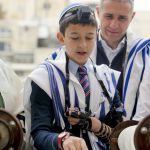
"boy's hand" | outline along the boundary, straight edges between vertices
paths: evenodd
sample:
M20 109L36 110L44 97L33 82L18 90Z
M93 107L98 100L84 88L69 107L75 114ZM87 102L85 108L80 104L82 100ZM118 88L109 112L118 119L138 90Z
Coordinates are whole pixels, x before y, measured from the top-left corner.
M89 116L91 115L90 111L88 114L87 112L85 113L81 111L77 108L70 108L66 111L65 116L66 116L68 120L71 125L77 125L77 124L81 126L81 128L89 130L93 132L98 132L100 130L101 126L101 121L96 118L97 117L93 117Z
M78 137L72 136L71 136L67 138L62 144L63 149L66 150L88 150L88 149L84 140L84 139Z
M80 109L76 107L74 108L67 108L69 109L65 112L65 116L66 116L68 120L71 125L76 125L76 124L80 125L82 129L86 129L90 130L91 128L91 120L90 115L91 117L91 112L84 112L80 110L78 110Z
M68 116L70 117L67 117L68 120L71 125L75 125L79 123L79 119L75 118Z

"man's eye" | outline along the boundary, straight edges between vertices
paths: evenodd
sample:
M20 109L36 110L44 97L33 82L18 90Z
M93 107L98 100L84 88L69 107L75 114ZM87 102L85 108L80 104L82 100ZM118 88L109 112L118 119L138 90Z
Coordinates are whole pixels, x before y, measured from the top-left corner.
M110 19L114 18L110 15L105 16L106 19Z
M128 19L124 17L120 17L119 20L124 21Z

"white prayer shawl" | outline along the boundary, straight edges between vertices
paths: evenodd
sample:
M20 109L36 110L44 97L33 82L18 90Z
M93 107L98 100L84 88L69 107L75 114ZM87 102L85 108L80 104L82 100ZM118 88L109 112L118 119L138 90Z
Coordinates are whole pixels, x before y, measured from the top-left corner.
M148 58L147 59L147 63L146 63L144 72L142 81L140 85L139 92L140 92L139 95L137 107L137 111L134 117L134 119L140 121L145 117L150 114L150 99L149 101L150 95L150 81L149 83L150 75L150 57ZM134 136L137 125L133 126L132 126L125 129L121 132L118 138L118 145L120 149L121 150L135 150L134 141Z
M126 69L125 70L124 80L123 95L123 100L125 109L127 113L125 120L131 119L133 117L132 115L136 100L136 95L138 100L139 89L138 91L138 89L140 85L141 81L142 80L145 67L145 65L149 56L150 46L150 39L139 39L141 40L137 40L137 44L132 46L132 47L129 53L128 53Z
M132 32L127 31L127 47L125 61L124 77L123 94L123 100L125 109L127 113L127 116L123 119L125 120L129 120L132 116L132 114L135 103L136 96L140 82L144 65L144 61L143 63L144 59L146 64L148 54L149 53L145 51L149 51L149 46L148 44L150 43L148 39L142 40L137 35ZM93 61L96 61L96 53L97 49L95 50L94 50L91 56ZM138 48L133 48L136 46ZM144 55L145 52L145 57ZM146 41L148 42L145 42ZM135 62L132 62L133 61Z
M27 135L26 139L29 140L30 135L29 135L31 128L31 110L30 106L31 82L32 80L41 88L52 98L52 94L50 88L49 82L48 73L46 68L43 64L41 66L32 72L27 79L25 86L24 95L24 103L26 114L26 127ZM109 112L110 107L108 101L104 95L102 90L94 73L92 64L90 60L89 61L91 65L88 74L90 85L91 92L90 95L90 106L89 106L93 114L98 118L100 117L101 105L103 102L105 109L105 113ZM112 99L114 96L117 82L119 77L119 73L110 69L105 65L100 65L102 66L95 66L97 71L97 77L103 81L110 96ZM56 68L56 67L59 68L66 77L65 67L66 63L65 50L61 50L58 54L57 58L54 60L49 60L50 63L53 64L52 67L54 72L54 76L57 81L58 85L58 89L61 101L64 110L65 106L65 98L63 84L57 69ZM75 107L75 95L77 95L79 103L79 107L82 109L85 109L85 95L82 87L76 77L70 72L69 87L70 99L71 107ZM99 149L96 143L96 141L98 141L97 137L92 133L89 132L89 136L92 144L93 150L97 150ZM57 121L60 117L60 121L62 129L64 129L65 128L65 124L61 114L60 109L56 110L59 114L59 118L58 118L54 121Z
M14 115L16 115L23 111L23 101L22 92L23 84L19 78L10 67L1 60L0 61L0 91L4 101L5 110Z
M137 106L136 113L134 117L134 119L140 121L145 117L150 114L150 56L148 59L147 57L147 61L145 65L145 69L143 74L143 78L139 88L139 94Z

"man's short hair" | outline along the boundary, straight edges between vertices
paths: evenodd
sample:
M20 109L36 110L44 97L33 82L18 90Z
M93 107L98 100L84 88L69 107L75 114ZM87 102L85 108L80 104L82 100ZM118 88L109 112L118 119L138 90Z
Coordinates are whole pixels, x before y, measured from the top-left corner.
M127 2L131 4L132 8L134 8L134 0L110 0L108 1L113 1L125 3ZM100 5L103 6L103 2L107 0L100 0Z

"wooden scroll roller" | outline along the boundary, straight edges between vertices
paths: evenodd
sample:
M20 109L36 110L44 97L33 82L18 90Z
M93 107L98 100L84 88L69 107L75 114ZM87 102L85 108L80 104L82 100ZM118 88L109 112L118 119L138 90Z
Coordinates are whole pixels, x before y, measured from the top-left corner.
M124 121L120 123L113 129L111 134L110 137L110 146L111 150L119 150L118 143L118 139L119 135L121 132L121 131L130 126L136 125L138 122L139 121L128 120L130 121Z
M0 150L21 150L22 145L23 141L23 134L20 122L19 123L18 119L5 110L4 109L0 109Z
M135 131L134 138L134 142L136 150L150 150L150 115L149 115L143 119L138 125Z

